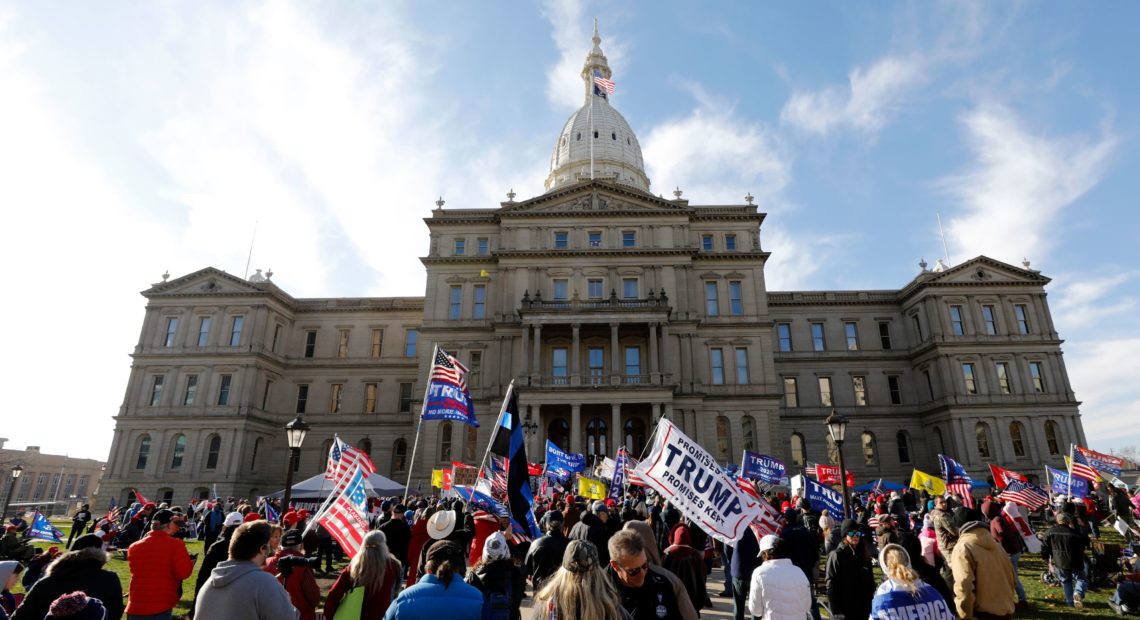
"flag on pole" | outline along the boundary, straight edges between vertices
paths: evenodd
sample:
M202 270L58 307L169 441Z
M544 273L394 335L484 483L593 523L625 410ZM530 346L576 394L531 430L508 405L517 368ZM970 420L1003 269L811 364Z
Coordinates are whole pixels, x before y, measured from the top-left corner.
M491 454L503 457L506 461L506 496L515 538L536 539L542 535L532 508L533 498L527 469L528 465L521 417L519 412L518 395L512 384L509 388L490 449Z
M435 488L442 488L443 484L443 469L433 469L431 476L431 486Z
M1088 459L1081 451L1082 449L1076 446L1072 446L1072 456L1069 468L1072 475L1080 477L1093 482L1097 482L1100 478L1098 472L1092 465Z
M943 496L946 492L946 486L944 480L916 469L913 472L910 487L916 489L925 490L932 496Z
M638 460L627 454L627 465L628 485L635 486L647 487L649 486L642 477L638 474L637 469L641 463Z
M426 420L453 420L467 423L475 427L479 426L465 378L469 370L455 358L439 347L436 347L433 361L429 374L429 380L422 418Z
M623 499L622 498L627 477L628 455L624 446L619 448L615 462L614 473L611 480L609 491L609 496L617 500Z
M804 471L805 475L810 477L817 478L817 467L815 463L808 461L805 466Z
M963 504L969 508L975 508L975 502L972 492L972 480L962 465L950 457L940 454L938 456L941 470L946 489L950 493L960 495L963 499Z
M1013 480L1008 483L1005 490L1001 493L1001 497L1006 500L1025 507L1031 510L1036 510L1044 506L1048 503L1048 495L1040 488L1030 483L1017 480Z
M1097 471L1109 472L1115 476L1119 476L1124 463L1122 458L1102 453L1086 448L1079 446L1075 446L1074 458L1078 461Z
M328 457L325 478L339 482L344 476L351 473L356 466L360 466L366 473L374 473L377 469L366 453L340 440L335 434Z
M137 502L144 505L151 502L137 491L137 489L132 488L131 490L134 495Z
M1055 493L1061 494L1083 499L1089 494L1089 482L1083 478L1072 476L1066 471L1056 469L1046 466L1046 470L1050 475L1050 490Z
M317 520L341 546L351 559L360 549L364 537L370 529L367 514L367 480L365 471L358 464L350 475L347 483L327 510L322 513Z
M1006 488L1008 482L1015 480L1019 480L1023 482L1028 482L1028 478L1018 472L990 464L989 466L994 479L996 488L1000 490Z
M578 476L578 494L593 500L601 500L606 498L606 485L602 481L596 480L582 476Z
M784 524L784 519L777 509L768 502L762 500L757 503L761 510L760 515L749 525L759 541L766 535L778 535Z
M65 542L62 539L63 535L62 531L52 526L46 517L38 511L36 511L25 535L28 538L59 543Z
M612 81L607 79L601 75L599 71L595 70L593 81L596 86L595 89L595 94L602 94L599 89L609 95L613 95L615 91L615 83Z
M736 482L738 488L760 502L761 498L761 494L755 483L751 480L747 478L737 477Z
M278 511L274 509L270 502L266 501L264 505L264 511L266 520L271 523L277 523L280 518Z

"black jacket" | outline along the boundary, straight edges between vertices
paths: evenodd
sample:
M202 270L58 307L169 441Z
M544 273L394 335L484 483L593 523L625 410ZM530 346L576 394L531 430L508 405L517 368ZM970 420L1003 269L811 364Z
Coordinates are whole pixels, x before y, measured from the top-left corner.
M609 532L598 516L592 513L583 513L580 521L574 525L569 534L570 540L585 540L594 544L598 552L600 566L605 567L609 562L608 542L609 538Z
M820 544L818 538L806 528L797 524L784 527L780 536L786 541L789 552L789 558L793 564L802 570L810 583L814 584L820 556Z
M1052 558L1053 564L1059 568L1069 570L1078 570L1084 567L1084 553L1089 544L1088 536L1064 525L1057 525L1046 532L1043 542L1042 557L1046 559Z
M521 618L520 605L526 593L526 578L521 568L514 565L512 559L504 559L485 564L481 564L468 571L465 581L485 594L489 592L505 592L510 583L512 601L511 620L517 620Z
M843 614L848 618L866 618L870 616L871 605L876 587L871 565L865 558L861 549L853 548L846 544L842 544L829 555L826 566L826 579L828 600L832 614ZM861 544L865 545L869 542L865 540Z
M104 603L108 620L121 620L124 611L123 592L118 576L114 573L103 569L106 558L105 553L98 549L84 549L62 555L49 566L46 575L36 583L12 616L12 620L42 620L47 614L51 603L64 594L80 590Z
M381 524L378 529L385 533L388 548L394 557L400 561L405 567L408 563L408 559L407 555L411 537L411 530L406 521L402 518L397 518L393 517Z
M532 581L535 591L540 589L544 581L557 572L561 566L565 550L570 540L559 531L554 531L535 540L531 545L525 559L526 570Z

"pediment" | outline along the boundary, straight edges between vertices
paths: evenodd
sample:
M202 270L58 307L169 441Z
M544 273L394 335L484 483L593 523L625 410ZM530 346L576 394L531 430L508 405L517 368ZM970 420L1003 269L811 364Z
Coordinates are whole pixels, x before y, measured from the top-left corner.
M228 295L266 292L261 286L265 284L274 286L269 282L254 284L243 279L212 267L209 267L169 281L155 284L150 288L141 293L148 297L170 295Z
M687 200L669 201L635 189L601 181L592 181L564 188L518 203L504 203L500 216L514 216L560 214L642 214L686 214L690 211Z
M925 284L1003 284L1023 283L1046 284L1051 280L1036 271L1014 266L982 255L969 260L944 271L928 275Z

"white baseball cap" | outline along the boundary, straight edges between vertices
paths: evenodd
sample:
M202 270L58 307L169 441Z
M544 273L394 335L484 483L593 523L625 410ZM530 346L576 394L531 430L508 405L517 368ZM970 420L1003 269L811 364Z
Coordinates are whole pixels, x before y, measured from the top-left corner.
M764 536L759 543L759 552L762 553L774 549L780 537L770 534Z
M241 525L243 522L243 517L240 512L235 511L228 514L225 518L224 522L224 526L230 526Z

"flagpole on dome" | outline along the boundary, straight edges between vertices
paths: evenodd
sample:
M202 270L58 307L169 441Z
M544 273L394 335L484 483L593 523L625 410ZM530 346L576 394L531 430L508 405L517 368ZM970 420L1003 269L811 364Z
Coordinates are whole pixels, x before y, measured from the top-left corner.
M595 178L594 167L594 143L596 142L594 128L592 113L594 108L594 103L596 96L595 92L596 88L593 81L593 74L586 76L590 81L590 87L588 91L590 94L590 109L588 113L590 124L589 134L590 144L590 179L592 182ZM598 32L598 21L596 17L594 19L594 26L593 41L595 46L601 41Z
M416 461L416 456L424 415L426 410L431 383L429 370L429 378L425 383L425 390L413 445L413 449L411 455L411 459L407 465L408 471L403 501L406 505L407 497L409 492L411 479ZM434 364L439 348L437 342L433 347L432 353L430 358Z

